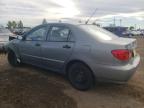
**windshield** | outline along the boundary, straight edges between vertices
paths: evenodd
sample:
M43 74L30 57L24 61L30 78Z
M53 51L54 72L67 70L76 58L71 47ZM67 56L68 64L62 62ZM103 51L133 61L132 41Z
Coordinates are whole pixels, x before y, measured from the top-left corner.
M110 32L101 28L94 25L80 25L80 29L81 28L87 32L91 34L95 37L103 40L111 40L118 37L119 36L117 36Z

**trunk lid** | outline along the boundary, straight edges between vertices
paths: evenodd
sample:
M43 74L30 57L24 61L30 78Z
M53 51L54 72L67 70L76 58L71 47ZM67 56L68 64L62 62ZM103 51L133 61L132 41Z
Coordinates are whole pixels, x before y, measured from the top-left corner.
M112 39L112 40L106 42L117 46L123 46L123 48L133 50L131 49L136 49L137 45L137 43L136 39L128 38L123 38L119 37L119 38Z

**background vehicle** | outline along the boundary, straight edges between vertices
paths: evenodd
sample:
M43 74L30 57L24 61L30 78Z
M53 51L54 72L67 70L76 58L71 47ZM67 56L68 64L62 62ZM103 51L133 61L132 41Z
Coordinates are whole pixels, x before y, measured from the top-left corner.
M32 28L26 27L22 28L17 28L13 30L13 33L16 35L23 35L31 29Z
M9 37L12 37L13 35L9 30L4 28L0 28L0 50L3 50L4 45L9 41Z
M122 33L124 34L122 35L127 36L134 36L134 34L130 31L129 30Z
M76 88L80 90L85 90L89 89L93 86L95 81L102 81L118 83L124 83L129 80L136 70L139 63L140 59L139 55L135 52L136 44L136 40L127 38L121 38L109 32L94 25L75 25L64 23L48 23L50 24L41 25L34 28L23 36L24 37L19 36L18 38L14 40L9 42L6 46L8 53L8 59L9 63L13 66L17 66L21 63L25 63L30 64L47 69L53 70L60 73L65 74L68 78L71 84Z
M144 31L141 30L140 32L140 36L144 36Z

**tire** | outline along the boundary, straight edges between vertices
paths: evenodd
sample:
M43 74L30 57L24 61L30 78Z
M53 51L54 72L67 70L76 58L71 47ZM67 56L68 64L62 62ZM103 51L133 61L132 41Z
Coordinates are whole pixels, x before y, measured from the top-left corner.
M15 67L20 65L20 64L17 60L17 58L14 52L13 51L9 51L8 54L8 61L11 66Z
M71 65L68 70L67 77L68 75L68 80L69 80L73 87L79 90L84 91L88 90L94 86L94 79L93 75L91 71L85 64L81 63L75 63Z

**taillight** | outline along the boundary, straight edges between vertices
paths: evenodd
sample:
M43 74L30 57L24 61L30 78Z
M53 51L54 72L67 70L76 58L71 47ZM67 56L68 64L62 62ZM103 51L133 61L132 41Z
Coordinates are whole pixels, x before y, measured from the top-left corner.
M117 49L119 50L112 50L112 52L111 52L115 58L116 58L121 61L128 61L132 56L132 52L129 50L121 49Z

